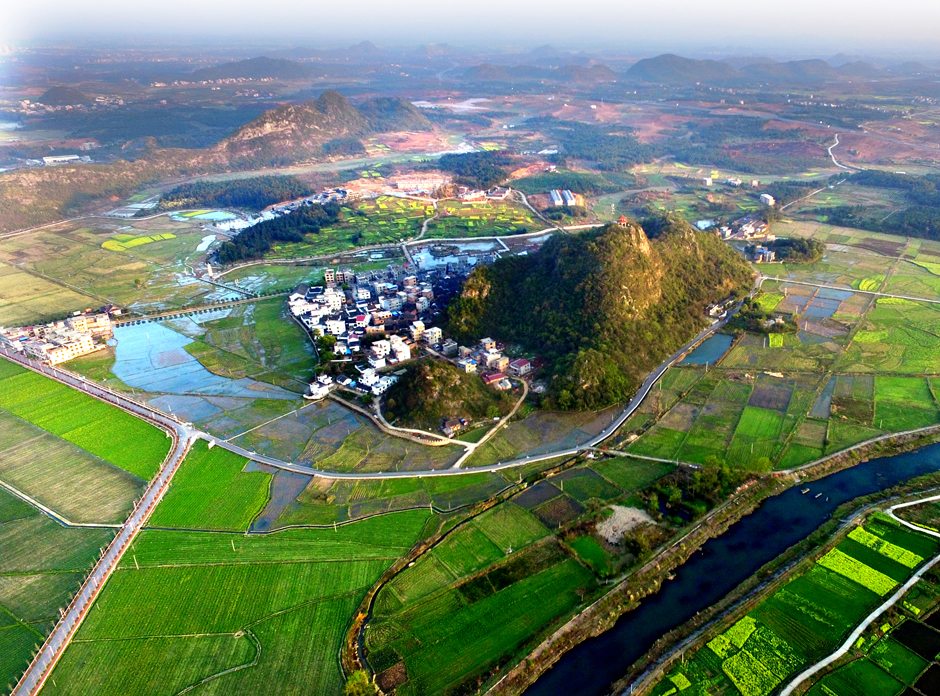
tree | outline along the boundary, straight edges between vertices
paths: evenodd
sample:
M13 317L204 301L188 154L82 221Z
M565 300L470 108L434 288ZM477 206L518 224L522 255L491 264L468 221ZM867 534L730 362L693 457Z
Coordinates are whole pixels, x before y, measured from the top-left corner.
M344 696L374 696L376 693L376 688L371 682L366 672L361 669L352 673L349 677L345 686L344 691Z

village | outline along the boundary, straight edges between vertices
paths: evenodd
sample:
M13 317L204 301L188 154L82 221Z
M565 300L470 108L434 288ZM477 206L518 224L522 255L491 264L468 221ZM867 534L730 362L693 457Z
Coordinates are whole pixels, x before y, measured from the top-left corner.
M88 309L83 312L76 312L66 319L41 325L11 328L0 327L0 345L4 348L25 354L38 361L50 365L56 365L105 348L107 340L113 338L113 329L112 316L119 316L123 311L113 306L105 306L96 311Z

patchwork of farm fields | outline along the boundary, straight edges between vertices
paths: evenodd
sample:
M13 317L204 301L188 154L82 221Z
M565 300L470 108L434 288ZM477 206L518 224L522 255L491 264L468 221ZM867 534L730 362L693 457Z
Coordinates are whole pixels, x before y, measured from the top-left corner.
M139 497L145 486L143 480L90 454L84 450L0 409L0 480L50 508L72 522L120 523L125 520L133 506L134 498Z
M841 660L837 669L824 673L806 693L812 696L896 696L902 693L911 696L918 694L935 694L940 683L940 665L936 662L940 649L940 614L936 611L940 600L940 575L932 570L906 593L893 611L885 614L859 638L847 657Z
M205 233L198 221L175 222L165 216L151 220L135 221L130 229L125 222L100 222L96 227L79 227L68 222L54 230L0 240L0 264L16 264L17 268L0 265L0 325L21 325L59 318L73 311L110 302L137 310L156 310L184 307L202 302L217 294L217 288L194 279L184 264L205 256L196 250ZM5 268L9 268L9 288L4 286Z
M107 546L114 534L111 529L66 528L46 517L37 510L0 489L0 684L6 685L17 681L31 660L34 651L45 639L58 617L58 608L66 606L99 555L99 548Z
M167 322L168 326L194 339L185 349L212 373L232 379L249 378L274 384L293 391L304 391L317 361L308 335L289 317L283 298L276 297L233 308L222 318L199 319L187 318Z
M774 280L764 281L758 301L765 310L796 316L797 333L765 335L743 334L708 376L685 366L672 369L619 434L619 444L637 454L702 463L713 457L739 468L761 471L797 467L876 436L940 424L940 305L895 298L866 296L853 290L885 290L904 268L901 254L916 260L927 251L940 251L940 244L841 230L802 227L795 223L784 228L828 242L829 246L822 260L810 265L783 264L765 269L766 274L845 288L821 288Z
M173 694L205 680L199 691L214 694L239 693L339 693L342 689L343 679L338 656L348 625L365 592L389 565L422 537L436 516L426 510L393 514L325 530L290 530L268 535L235 535L206 532L148 530L139 535L52 675L57 685L49 693L88 694Z
M807 569L762 600L753 610L714 638L683 663L673 668L650 693L656 696L665 696L695 686L697 690L689 693L736 694L743 696L766 696L805 668L834 652L854 627L940 548L935 539L907 530L890 518L876 513ZM838 680L854 683L861 676L871 690L851 691L841 683L830 691L819 685L812 693L840 696L883 693L894 696L903 690L903 684L877 665L886 663L908 679L915 678L926 664L921 665L899 647L887 641L880 649L870 651L871 660L849 666ZM875 642L891 627L882 628Z
M338 221L331 226L323 228L315 235L308 235L303 242L275 244L268 258L298 258L336 253L351 250L358 246L368 246L384 244L394 244L415 236L419 233L425 220L435 214L434 206L428 202L388 196L381 196L375 199L363 201L353 205L343 207Z
M465 202L449 200L438 203L438 218L428 225L428 237L453 237L504 236L534 231L545 226L533 217L531 211L521 205L507 201Z
M396 693L409 696L453 692L492 680L495 666L510 664L586 602L599 589L598 577L608 573L612 560L608 551L589 533L578 532L569 544L557 531L597 517L612 501L625 499L671 471L673 467L623 459L612 459L570 469L540 482L453 529L441 542L386 584L378 594L373 618L366 633L369 663L385 687L398 684Z

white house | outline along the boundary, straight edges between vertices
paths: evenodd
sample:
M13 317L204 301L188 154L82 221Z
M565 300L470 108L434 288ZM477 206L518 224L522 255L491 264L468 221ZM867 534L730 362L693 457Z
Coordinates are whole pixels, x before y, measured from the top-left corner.
M378 358L383 358L390 354L391 350L391 344L389 340L382 339L374 342L371 347L372 355Z
M330 319L325 322L326 326L326 333L336 336L342 335L346 333L346 323L342 320Z
M424 342L428 345L435 345L440 343L442 339L442 330L437 327L430 327L424 331L423 338Z

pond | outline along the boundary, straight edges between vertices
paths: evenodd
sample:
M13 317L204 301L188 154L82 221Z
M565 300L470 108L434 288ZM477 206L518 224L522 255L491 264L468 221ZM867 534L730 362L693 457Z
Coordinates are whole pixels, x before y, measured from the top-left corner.
M194 343L192 339L159 323L149 323L117 327L114 333L116 361L111 371L129 386L150 392L169 394L195 394L282 399L296 399L297 395L276 386L246 378L232 379L213 374L185 350L185 346Z
M734 340L733 336L726 334L718 333L707 339L687 355L679 364L693 364L697 365L716 364L730 348Z

